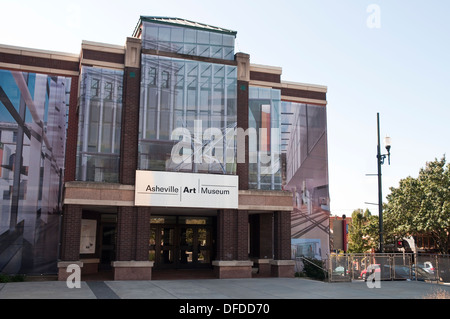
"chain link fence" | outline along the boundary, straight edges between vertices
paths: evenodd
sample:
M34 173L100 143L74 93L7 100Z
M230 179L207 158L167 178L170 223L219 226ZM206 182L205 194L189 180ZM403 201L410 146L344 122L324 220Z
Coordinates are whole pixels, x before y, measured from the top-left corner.
M374 272L379 272L379 278L382 280L416 280L443 283L450 283L450 255L417 254L409 253L394 253L386 254L375 253L371 254L331 254L326 262L326 266L328 274L328 278L330 282L336 282L358 280L366 280Z

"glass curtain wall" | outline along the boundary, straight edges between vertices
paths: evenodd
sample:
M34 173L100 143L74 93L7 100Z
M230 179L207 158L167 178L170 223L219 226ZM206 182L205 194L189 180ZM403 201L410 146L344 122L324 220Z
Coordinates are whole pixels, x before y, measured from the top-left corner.
M123 71L103 69L90 67L82 67L80 100L79 129L77 159L77 180L84 181L107 182L118 182L119 176L120 140L122 105L123 75Z
M143 28L142 41L143 49L150 49L167 52L212 58L230 60L234 60L234 48L235 34L224 34L220 32L210 32L193 28L173 26L172 25L155 23L143 21Z
M15 274L21 273L38 274L54 272L56 268L59 216L61 205L61 198L64 167L66 134L71 83L72 79L67 77L7 70L0 70L0 273Z
M236 106L237 68L234 66L171 58L142 54L142 70L139 135L139 153L138 168L143 170L199 172L225 174L235 174L235 159L234 130L236 126Z
M321 155L316 162L321 162L326 161L326 107L320 106L288 102L282 102L282 107L286 112L290 114L291 123L289 132L290 136L286 154L287 160L287 180L289 181L301 167L302 163L304 163L313 152L318 153Z
M249 87L249 129L255 129L258 137L256 142L250 140L249 147L249 189L275 190L280 190L282 186L281 166L281 109L280 105L281 99L281 90L267 88Z

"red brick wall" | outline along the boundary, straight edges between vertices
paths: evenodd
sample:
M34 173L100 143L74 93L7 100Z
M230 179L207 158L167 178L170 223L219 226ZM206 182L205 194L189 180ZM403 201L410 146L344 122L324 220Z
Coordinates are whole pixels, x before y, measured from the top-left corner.
M140 89L140 69L136 68L126 68L124 74L124 88L123 92L124 96L123 101L122 116L121 139L120 164L120 172L119 177L120 183L128 185L135 185L135 172L137 168L138 148L139 113Z
M274 213L274 260L288 260L292 258L290 258L291 248L291 213L288 211L279 211Z
M282 88L281 91L281 95L285 96L289 96L293 97L302 98L314 99L326 101L326 93L324 92L317 92L304 90L288 88Z
M74 71L79 71L79 62L75 61L70 61L41 57L31 56L18 54L6 53L0 53L0 60L4 63L14 64L18 65L27 66L47 68L63 70Z
M281 75L279 74L266 73L262 72L250 71L250 78L251 80L260 81L270 82L279 83L281 82Z
M131 207L118 207L117 230L116 257L116 261L129 261L135 259L136 245L136 225L137 221L135 208Z
M117 228L116 259L118 261L128 261L132 260L139 261L144 261L148 260L149 243L150 233L150 208L144 207L119 207L118 211Z
M150 211L150 207L138 207L136 214L137 223L136 240L136 253L135 260L140 261L144 261L149 260L149 250L150 228L150 219L151 215Z
M124 64L125 56L124 54L115 53L109 52L98 51L94 50L84 49L82 51L82 58L85 59L96 60L106 62L116 63L120 64Z
M217 259L222 261L239 260L248 260L248 211L228 210L221 210L218 214L218 231L217 235L218 239L217 252Z
M74 181L76 176L76 156L77 150L78 128L78 114L77 110L78 98L78 89L79 77L72 77L70 96L69 107L69 114L67 131L66 144L65 159L65 163L64 182Z
M75 261L79 260L80 248L80 234L81 230L82 208L80 205L64 205L64 211L62 225L62 239L61 254L60 259L63 261Z
M249 83L245 81L237 81L237 127L243 129L244 131L248 129L249 125L248 121L249 115L249 106L248 102L249 96ZM245 163L237 163L237 171L236 173L239 177L239 190L248 190L249 170L249 152L248 150L249 140L247 135L245 138ZM238 151L240 148L238 144Z

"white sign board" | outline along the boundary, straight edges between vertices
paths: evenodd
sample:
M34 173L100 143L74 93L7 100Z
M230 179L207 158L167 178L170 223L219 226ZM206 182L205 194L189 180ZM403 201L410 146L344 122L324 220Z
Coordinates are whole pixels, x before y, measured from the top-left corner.
M135 206L178 207L236 209L238 208L238 176L224 175L186 173L154 171L136 171L135 200Z
M97 221L96 220L82 219L81 222L80 246L80 254L95 254Z

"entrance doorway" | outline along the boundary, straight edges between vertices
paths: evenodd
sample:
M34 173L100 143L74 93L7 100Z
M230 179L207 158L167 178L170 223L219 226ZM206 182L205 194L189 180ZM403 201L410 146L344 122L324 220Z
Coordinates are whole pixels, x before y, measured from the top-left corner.
M111 262L115 260L115 255L116 233L116 224L109 223L107 224L101 224L101 248L100 259L99 270L111 270Z
M151 221L151 232L149 252L149 256L150 260L155 262L154 269L188 269L207 268L211 267L213 249L212 240L213 237L212 232L212 217L198 217L170 216L168 217L153 217Z

